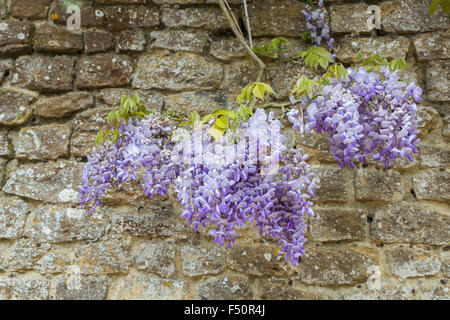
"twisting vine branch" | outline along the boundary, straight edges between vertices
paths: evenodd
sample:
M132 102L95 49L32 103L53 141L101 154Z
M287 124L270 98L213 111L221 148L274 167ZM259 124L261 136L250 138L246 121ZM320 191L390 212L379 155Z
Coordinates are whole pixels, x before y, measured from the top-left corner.
M248 33L250 48L253 49L253 44L251 30L249 18L247 5L247 1L245 0L243 0L245 16L246 17L246 21Z
M262 60L255 54L248 44L239 28L239 26L226 0L219 0L219 4L223 13L229 24L233 32L239 41L250 56L258 65L260 70L259 70L256 82L261 82L266 66Z

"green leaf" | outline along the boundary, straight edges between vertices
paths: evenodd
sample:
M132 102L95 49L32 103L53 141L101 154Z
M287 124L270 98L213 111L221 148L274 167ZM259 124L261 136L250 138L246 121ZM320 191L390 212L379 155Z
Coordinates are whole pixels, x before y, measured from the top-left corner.
M235 111L222 109L216 109L213 113L212 115L216 117L219 116L226 116L232 119L236 119L237 117L237 115Z
M209 133L213 136L215 140L217 140L221 137L222 137L225 131L225 130L218 128L214 126L213 126L209 129Z
M431 16L434 16L435 12L437 9L437 8L441 1L439 0L432 0L432 1L429 7L429 12Z
M201 121L203 125L204 124L207 123L209 121L213 118L214 118L214 115L212 114L208 114L204 116Z
M228 119L224 116L220 116L222 117L217 118L215 123L214 126L220 129L226 130L228 127Z
M327 69L329 64L333 61L333 57L332 59L331 55L325 48L321 47L310 47L308 50L304 51L300 51L300 55L302 59L304 59L305 64L310 67L316 69L317 69L319 65L323 68Z
M440 6L442 10L445 14L449 14L450 12L450 0L441 0L440 2Z
M200 121L200 116L197 111L192 111L194 112L190 112L192 113L190 114L188 119L190 124L193 125L195 122Z
M104 132L102 131L100 131L97 135L95 142L97 146L101 144L103 142Z

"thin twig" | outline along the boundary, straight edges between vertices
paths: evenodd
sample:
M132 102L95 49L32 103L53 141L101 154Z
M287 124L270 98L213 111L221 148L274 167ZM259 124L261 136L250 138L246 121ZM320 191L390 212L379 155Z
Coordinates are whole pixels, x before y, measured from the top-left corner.
M244 48L253 60L256 61L259 66L260 70L259 70L256 82L261 82L264 72L266 67L264 63L252 50L247 43L240 30L236 20L232 18L224 0L218 0L223 13L225 17L228 21L233 32L243 46Z
M244 10L246 18L246 21L248 33L249 42L250 44L250 48L254 49L253 48L252 36L251 31L250 22L248 12L247 4L246 0L243 0L244 6Z

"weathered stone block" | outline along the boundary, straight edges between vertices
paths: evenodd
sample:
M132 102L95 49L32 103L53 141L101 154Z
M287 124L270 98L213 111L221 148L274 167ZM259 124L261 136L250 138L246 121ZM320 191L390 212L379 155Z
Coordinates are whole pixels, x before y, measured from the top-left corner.
M348 37L341 39L336 50L337 59L344 63L355 63L359 61L358 54L360 51L364 60L375 52L379 52L384 57L388 59L393 58L406 58L410 45L410 40L405 37L400 37L392 38L385 36L386 37L368 38L354 38Z
M158 238L167 238L169 237L177 239L186 239L188 230L181 218L177 217L175 213L168 211L166 212L157 212L150 214L135 214L117 215L112 217L112 231L118 233L123 233L141 237Z
M365 236L366 215L361 210L355 209L328 208L326 209L316 209L314 216L309 218L309 230L312 240L317 241L331 241L354 240L364 240Z
M64 53L68 54L75 53L79 52L83 50L83 39L82 34L73 33L62 27L58 27L46 24L38 26L34 39L34 49L37 51L51 53Z
M444 147L431 146L427 145L419 146L419 154L421 161L421 166L428 167L446 167L450 166L450 150Z
M227 98L216 93L206 92L198 91L200 92L188 92L167 96L165 99L165 107L169 110L177 112L183 112L188 114L193 111L197 111L201 114L211 113L215 111L213 110L226 108L227 102Z
M356 193L356 199L363 201L397 201L403 199L401 176L399 172L388 170L381 170L375 171L363 169L357 171L355 183Z
M80 184L80 180L82 173L82 164L71 161L59 161L57 162L52 162L32 164L24 164L17 170L11 174L3 188L4 192L36 200L45 201L55 203L78 202L79 195L78 188Z
M64 157L68 155L69 151L69 139L71 131L69 126L53 124L51 125L22 128L19 133L18 140L15 149L17 158L24 158L32 160L55 160L60 157Z
M57 243L64 242L68 242L76 240L95 240L100 238L104 231L106 224L106 219L104 215L99 213L92 214L87 214L84 210L79 208L63 207L60 205L55 205L41 204L34 211L33 224L30 231L30 235L35 241Z
M32 110L30 106L32 102L36 99L36 95L16 90L8 89L1 89L0 100L0 125L18 125L26 122L32 114Z
M430 16L429 9L430 2L426 0L394 0L392 1L384 1L380 4L382 29L387 32L392 33L403 33L424 32L438 30L445 30L449 25L450 21L446 15L439 8L436 12L434 16Z
M129 250L129 246L116 241L108 241L106 242L101 242L93 243L83 246L75 251L75 264L79 266L82 274L108 274L125 273L128 271L130 262Z
M28 22L8 21L2 21L0 24L0 57L7 56L5 57L10 57L23 54L31 53L32 49L31 43L32 39L32 35L34 28L33 24Z
M108 115L113 109L106 107L102 107L100 108L90 109L78 114L75 118L75 123L71 141L71 153L77 157L85 157L91 154L95 145L95 141L96 135L99 131L107 128L107 123L106 119Z
M305 4L298 1L290 0L286 0L281 2L276 0L261 0L248 5L248 11L252 34L255 36L276 36L299 37L306 29L306 23L301 11L305 9Z
M108 278L105 276L94 276L90 277L85 277L81 278L79 288L68 286L67 282L63 279L58 280L56 287L56 300L101 300L106 299L108 287Z
M24 56L17 59L11 74L11 83L16 86L27 89L42 92L56 92L72 90L73 89L72 78L72 73L75 61L75 58L67 56L57 56L53 57L45 56Z
M14 18L21 19L45 19L51 3L51 0L11 0L10 5L10 10L11 14Z
M384 252L386 256L387 262L393 275L404 279L412 277L417 277L433 275L437 274L440 271L441 263L437 255L430 250L427 250L421 247L408 247L401 245L396 245L386 248Z
M94 98L90 93L86 92L71 92L66 94L58 96L47 98L42 98L33 105L34 109L34 114L40 117L53 119L54 118L62 118L70 115L76 112L91 108L94 106Z
M125 30L120 32L116 37L117 48L120 52L131 53L143 52L145 50L146 42L143 30Z
M94 8L90 2L86 0L78 0L77 4L80 8L81 18L82 16L80 23L81 27L102 27L105 23L105 13L102 9L98 8ZM65 0L54 0L49 15L52 21L58 24L66 25L68 18L72 15L66 11L71 4L72 3Z
M219 277L211 277L196 286L197 291L198 299L205 300L226 300L249 299L253 299L253 293L247 278L242 276L223 276Z
M75 83L78 88L89 89L108 87L119 87L127 85L130 79L133 70L132 63L129 57L123 55L103 54L105 55L87 56L82 58L79 62L77 68L77 78Z
M184 281L180 280L164 279L143 275L129 275L119 284L117 284L117 290L111 294L111 299L149 300L176 300L187 299L188 293L188 284Z
M216 39L211 43L210 50L210 54L214 57L220 60L225 61L232 61L233 59L245 57L246 56L246 52L244 48L237 38L219 38L221 39Z
M178 91L185 90L190 90L213 89L217 87L222 77L222 68L220 65L210 62L204 58L190 53L177 53L173 55L159 54L143 55L139 59L136 71L133 77L133 87L143 89L165 89Z
M150 39L154 41L151 43L150 48L157 49L166 49L176 51L185 51L197 53L202 53L208 42L208 38L207 34L202 33L198 32L193 32L182 30L158 30L150 33Z
M450 86L450 62L443 62L434 62L430 63L426 71L426 77L427 97L429 101L438 102L446 101L450 101L450 93L448 89Z
M160 17L160 13L154 8L148 8L144 6L126 6L118 5L104 8L106 22L106 26L111 30L115 31L127 29L142 28L149 28L154 27L159 25Z
M192 246L182 246L180 250L182 266L182 271L185 276L198 276L210 274L217 274L223 271L224 267L224 253L220 248L216 247L209 248Z
M258 72L257 68L252 67L248 63L245 62L241 63L237 63L226 65L224 68L224 78L223 83L221 87L229 91L232 96L233 96L235 100L237 96L243 88L251 82L255 81Z
M39 280L17 279L10 279L0 278L0 300L46 300L49 298L50 286L50 280Z
M419 200L424 200L450 201L450 172L447 170L443 171L437 170L429 170L427 171L423 171L414 176L413 179L414 190L416 195Z
M9 254L7 268L13 271L17 271L22 272L30 270L35 270L42 274L51 274L64 272L70 261L69 261L68 257L61 253L47 252L45 249L33 247L19 247L11 250Z
M140 243L137 250L136 254L133 259L137 269L143 270L154 273L162 277L172 277L175 273L175 256L176 250L174 244L164 243L154 243L146 241Z
M106 32L99 31L95 30L88 30L84 32L84 44L85 52L89 54L109 51L114 48L114 39L112 35Z
M443 31L441 32L437 32L430 34L424 34L418 35L414 37L413 42L415 48L418 61L424 61L442 59L448 59L450 56L450 37L447 32Z
M312 285L342 285L344 284L351 285L365 282L370 275L368 268L371 266L378 266L378 258L374 249L362 247L346 247L344 248L334 249L316 248L307 250L299 266L300 277L302 282Z
M227 258L227 265L230 269L255 276L271 275L278 276L285 276L291 274L293 271L292 266L286 262L284 260L280 255L275 255L275 251L276 247L256 246L235 245L232 249L228 251Z
M226 30L230 28L228 22L219 7L196 7L180 9L167 8L163 8L161 20L165 27L182 29L189 28L204 29L215 32Z
M264 282L260 285L259 294L262 299L275 300L309 300L322 299L324 298L311 293L301 290L290 287L287 283L283 282L268 281Z
M394 243L398 242L409 243L422 243L436 245L446 245L449 241L449 237L448 230L450 221L448 217L434 210L431 210L416 204L402 203L396 203L384 209L381 209L375 212L371 225L370 230L372 241L384 243Z
M11 156L12 152L13 151L8 138L8 134L6 130L0 130L0 156L5 156L7 157Z
M15 239L19 238L23 235L24 231L25 221L28 214L28 203L17 197L10 197L2 196L0 199L0 239Z
M314 166L312 170L320 181L320 187L316 191L316 197L317 201L329 201L346 202L349 197L348 190L343 173L341 169L337 167L325 166L318 167Z
M370 33L370 30L368 29L367 22L371 14L367 12L369 5L365 3L350 3L352 4L332 5L330 8L330 28L332 33L340 34L347 33L356 33L365 34Z

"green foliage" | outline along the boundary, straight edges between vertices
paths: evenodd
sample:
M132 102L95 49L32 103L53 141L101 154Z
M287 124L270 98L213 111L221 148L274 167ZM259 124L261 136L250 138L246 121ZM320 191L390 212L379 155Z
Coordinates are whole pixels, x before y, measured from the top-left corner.
M263 46L254 46L253 49L254 53L260 56L264 57L277 58L276 52L284 50L286 50L286 48L280 48L281 43L282 44L291 44L291 42L286 39L282 37L277 37L273 39L269 45Z
M242 90L240 95L238 95L237 99L240 104L242 103L245 104L249 103L254 101L255 97L263 101L264 101L265 95L268 94L273 94L274 92L270 85L260 82L254 82L249 84L243 89Z
M332 59L331 55L325 48L321 47L311 47L305 51L300 51L300 57L304 60L305 64L311 68L317 69L319 65L324 69L327 69L329 64L333 62L333 57Z
M450 0L432 0L429 7L429 12L433 17L439 5L445 14L449 14L450 12Z
M110 112L107 118L107 121L115 125L115 129L108 129L100 131L97 135L96 140L96 144L99 145L106 141L116 142L119 137L119 127L121 122L124 121L127 125L130 120L135 121L136 118L140 120L154 111L155 110L147 110L142 100L136 95L132 98L125 96L121 96L120 106L118 110Z
M316 85L317 85L317 81L315 81L303 75L297 80L297 81L293 88L290 94L298 98L299 98L303 96L308 96L313 92Z
M365 59L363 59L362 55L359 51L358 56L366 70L370 72L375 72L379 71L382 66L388 66L391 71L401 70L399 71L405 70L406 66L407 66L406 62L404 58L395 58L390 61L382 57L380 53L376 53L372 55Z
M310 31L306 31L302 33L301 36L302 41L308 44L313 44L313 41L314 43L312 36L311 38L311 34Z

